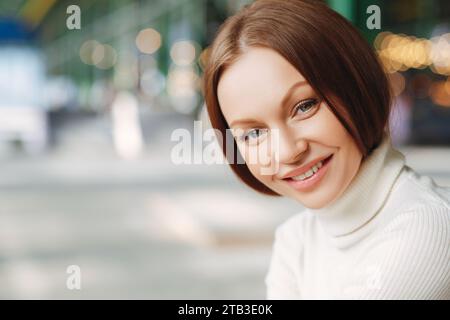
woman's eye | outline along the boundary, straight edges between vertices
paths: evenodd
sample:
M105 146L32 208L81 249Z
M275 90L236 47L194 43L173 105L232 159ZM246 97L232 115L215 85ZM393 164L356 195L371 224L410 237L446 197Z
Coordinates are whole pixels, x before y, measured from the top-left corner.
M314 108L316 107L318 103L317 99L312 99L301 102L297 105L295 109L294 115L301 114L299 115L305 114L309 112Z
M264 133L265 135L265 131L264 129L254 128L256 129L252 129L246 133L242 136L241 140L248 142L254 141L261 137Z

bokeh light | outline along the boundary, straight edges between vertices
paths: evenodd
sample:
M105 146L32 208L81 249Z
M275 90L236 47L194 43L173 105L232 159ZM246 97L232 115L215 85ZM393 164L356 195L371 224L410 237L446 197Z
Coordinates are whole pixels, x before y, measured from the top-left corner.
M152 54L156 52L161 46L162 42L161 36L159 32L152 28L146 28L148 29L144 29L139 32L136 38L136 45L139 50L143 53L148 54Z
M184 66L192 64L195 60L196 56L196 48L195 44L191 41L185 40L180 41L176 42L171 46L170 55L172 59L175 64L180 66Z

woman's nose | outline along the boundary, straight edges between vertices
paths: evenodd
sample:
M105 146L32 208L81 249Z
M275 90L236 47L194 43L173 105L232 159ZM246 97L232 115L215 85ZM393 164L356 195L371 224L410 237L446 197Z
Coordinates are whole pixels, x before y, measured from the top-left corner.
M291 164L298 163L303 156L308 147L306 139L297 137L291 130L284 130L278 129L278 138L274 138L279 141L274 143L275 148L274 152L278 152L278 159L279 163L287 164Z

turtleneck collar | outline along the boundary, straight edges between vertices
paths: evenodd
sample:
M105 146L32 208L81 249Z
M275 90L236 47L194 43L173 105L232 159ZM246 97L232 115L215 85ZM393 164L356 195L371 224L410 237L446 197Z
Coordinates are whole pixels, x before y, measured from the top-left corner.
M342 195L330 204L320 209L308 209L317 217L325 232L333 237L342 237L350 234L361 228L377 214L383 206L395 182L405 163L405 159L403 155L392 147L390 136L385 134L381 143L370 155L363 160L355 177Z

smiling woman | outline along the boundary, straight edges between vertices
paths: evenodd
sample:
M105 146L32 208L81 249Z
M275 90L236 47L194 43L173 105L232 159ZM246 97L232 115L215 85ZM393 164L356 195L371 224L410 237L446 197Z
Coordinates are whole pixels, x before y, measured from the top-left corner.
M235 145L244 159L244 164L231 163L231 168L243 182L257 191L268 195L285 196L295 199L307 208L278 227L276 231L272 259L266 279L268 298L338 298L431 299L450 298L450 190L439 187L430 179L419 175L405 164L404 156L392 147L388 129L391 95L387 78L374 52L351 24L320 1L308 0L258 0L228 19L220 29L211 47L204 77L204 94L212 126L223 134L229 129L240 133L235 136ZM262 170L268 161L278 169L273 171ZM262 155L261 161L249 161L256 155ZM222 149L225 155L228 151L225 144Z
M292 102L292 98L317 99L325 104L352 138L363 156L367 155L380 143L388 117L391 98L388 82L371 48L347 21L318 1L284 1L280 3L268 1L256 1L253 5L247 7L235 16L229 18L220 30L210 51L209 64L205 73L205 97L211 122L224 134L230 122L247 118L244 112L250 107L259 112L266 106L276 106L281 105L292 108L301 101ZM223 89L247 94L232 96L238 117L226 119L219 106L218 84L225 71L238 64L241 66L239 73L233 72L227 76L232 83ZM255 179L247 166L232 165L232 168L242 180L256 190L272 195L280 194ZM294 87L283 100L284 96L291 86L300 81L306 81L306 85ZM273 66L265 59L267 57L277 66ZM258 124L257 119L251 118L254 124ZM226 107L227 103L222 101L222 107ZM291 78L286 78L286 72Z
M242 153L245 148L247 152L245 158L249 158L251 154L270 148L262 144L270 142L264 138L272 133L269 129L277 129L279 139L277 147L280 169L275 176L264 174L261 169L261 163L247 162L248 171L261 183L277 194L289 196L297 199L305 205L312 208L318 208L338 197L347 186L358 169L364 150L360 151L354 140L328 106L324 99L318 95L301 74L276 51L266 48L251 48L223 73L217 88L222 113L226 121L232 124L231 129L241 129L243 135L237 139L237 146ZM336 168L327 175L323 175L331 164ZM241 118L254 119L241 122Z

